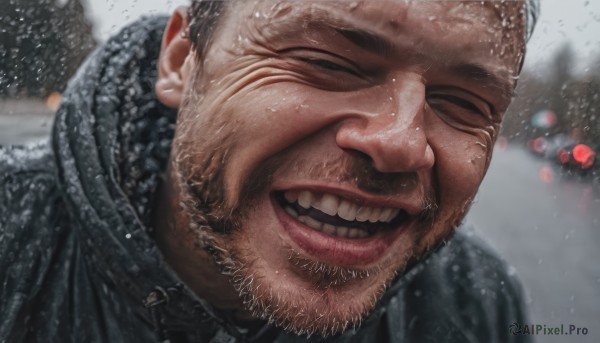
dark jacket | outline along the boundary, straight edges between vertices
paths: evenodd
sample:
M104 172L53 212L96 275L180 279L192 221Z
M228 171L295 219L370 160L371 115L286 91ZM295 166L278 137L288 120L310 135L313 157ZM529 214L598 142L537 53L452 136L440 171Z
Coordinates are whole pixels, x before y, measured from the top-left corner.
M146 18L125 29L91 57L71 82L56 117L51 142L27 147L0 148L0 342L149 342L168 339L172 342L321 341L319 337L297 337L267 325L252 330L238 327L223 314L188 290L165 263L152 239L148 213L152 206L152 198L168 158L176 114L159 103L153 93L160 39L167 18ZM524 323L521 288L504 263L476 238L460 231L449 244L396 280L373 312L359 328L325 340L340 342L509 342L526 338L508 334L511 323Z

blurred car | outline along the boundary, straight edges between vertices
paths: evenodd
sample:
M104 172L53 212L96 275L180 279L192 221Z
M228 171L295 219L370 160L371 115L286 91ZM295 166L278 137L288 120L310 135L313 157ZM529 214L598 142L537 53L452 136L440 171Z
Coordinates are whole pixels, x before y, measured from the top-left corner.
M570 144L559 148L556 153L556 159L561 166L570 170L585 173L598 169L600 165L597 161L597 156L598 146L593 146L582 143L578 143L576 144Z
M552 160L556 160L557 153L560 148L577 143L567 135L563 134L558 134L549 137L547 136L540 136L533 139L529 140L527 144L528 148L534 155L538 156Z

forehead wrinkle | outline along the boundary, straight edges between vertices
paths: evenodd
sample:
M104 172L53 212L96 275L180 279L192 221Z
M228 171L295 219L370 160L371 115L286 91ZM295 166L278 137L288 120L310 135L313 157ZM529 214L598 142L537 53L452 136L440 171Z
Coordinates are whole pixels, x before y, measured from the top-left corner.
M388 20L373 22L372 18L352 14L366 4L359 2L357 8L349 8L347 3L330 2L324 3L312 3L306 6L295 6L292 2L280 1L266 10L264 23L258 27L260 34L265 41L277 40L290 41L299 37L306 39L316 38L325 33L343 37L342 39L368 52L384 57L395 57L408 64L417 64L419 68L424 68L433 63L446 66L452 75L491 89L499 89L503 98L510 99L514 93L514 83L508 69L490 68L480 63L465 60L451 54L426 53L421 45L410 42L402 46L402 40L394 40L389 36L396 37L405 34L409 28L404 25L402 18L409 16L415 8L408 6L396 11L398 15ZM467 23L464 11L455 12L459 9L472 6L471 2L457 1L455 6L448 11L448 21L454 24ZM491 4L484 4L480 9L493 16L501 17L500 12L503 7L498 7ZM438 2L422 3L432 8L443 5ZM281 11L284 4L287 11ZM308 32L313 33L313 38ZM522 3L518 0L514 3Z

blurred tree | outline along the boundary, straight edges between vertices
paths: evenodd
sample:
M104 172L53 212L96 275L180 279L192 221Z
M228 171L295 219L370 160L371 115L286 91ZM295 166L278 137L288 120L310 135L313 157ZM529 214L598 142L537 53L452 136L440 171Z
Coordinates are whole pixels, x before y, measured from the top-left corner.
M595 145L600 144L600 68L600 54L588 65L584 72L574 73L575 60L573 50L569 44L564 44L552 58L549 62L532 70L527 70L522 73L516 92L518 96L511 106L504 121L502 133L512 140L525 141L529 139L543 135L551 136L559 133L571 135L574 139ZM558 120L557 124L549 129L537 129L531 126L531 117L541 110L550 110L556 113Z
M571 45L567 42L562 45L554 56L546 65L540 66L533 70L526 70L521 75L516 92L517 96L510 109L503 126L503 133L512 139L525 140L544 134L551 135L560 132L569 133L567 126L571 125L572 104L574 93L574 88L570 87L574 79L573 75L574 55ZM531 126L531 117L540 110L550 110L556 113L558 120L557 125L550 129L539 130Z
M77 69L79 65L96 45L91 32L91 26L84 14L84 9L79 0L0 0L0 97L13 96L22 96L45 97L55 91L62 92L68 80Z

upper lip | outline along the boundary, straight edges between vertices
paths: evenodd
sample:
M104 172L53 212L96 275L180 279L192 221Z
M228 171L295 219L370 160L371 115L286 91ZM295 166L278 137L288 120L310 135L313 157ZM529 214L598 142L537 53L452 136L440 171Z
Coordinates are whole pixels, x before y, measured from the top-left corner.
M370 194L362 191L355 188L345 187L341 185L319 184L301 184L284 187L275 187L273 191L280 192L290 191L294 190L299 191L306 190L318 193L329 193L348 200L362 206L379 207L387 207L400 209L412 216L416 216L421 212L421 208L420 204L414 202L406 199L399 198L399 196L385 196Z

